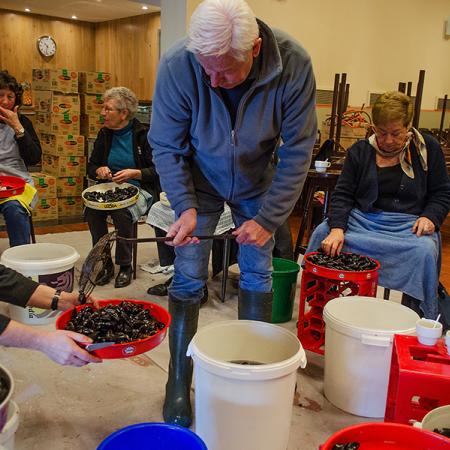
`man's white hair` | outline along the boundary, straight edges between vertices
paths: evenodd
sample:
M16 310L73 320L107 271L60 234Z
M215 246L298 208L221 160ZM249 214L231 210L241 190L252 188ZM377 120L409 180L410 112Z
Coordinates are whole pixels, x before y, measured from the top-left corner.
M253 45L259 34L259 28L254 14L247 3L243 0L205 0L199 4L192 15L189 28L187 48L190 52L204 56L220 56L225 54L229 54L237 60L244 60L247 52L252 49Z

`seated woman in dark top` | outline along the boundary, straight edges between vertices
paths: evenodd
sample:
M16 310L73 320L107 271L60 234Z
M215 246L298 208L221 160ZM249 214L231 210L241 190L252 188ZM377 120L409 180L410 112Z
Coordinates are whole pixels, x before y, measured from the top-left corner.
M374 134L367 140L359 141L348 150L343 169L331 198L331 209L327 220L317 227L310 239L307 251L313 251L320 247L328 254L334 255L343 250L371 256L380 262L379 285L404 292L402 303L429 318L435 319L438 314L438 297L437 293L440 265L440 236L439 229L446 217L450 207L450 183L443 154L438 142L430 136L421 134L410 126L412 115L412 105L409 97L399 92L389 92L380 96L374 105L372 111Z
M133 117L137 110L138 101L134 93L126 87L116 87L104 92L104 105L101 113L105 120L104 127L99 132L95 142L93 151L88 163L87 171L90 178L102 182L113 181L118 183L127 182L139 187L139 198L136 204L126 208L115 210L97 210L86 207L85 213L94 245L108 232L107 223L107 216L111 217L119 236L127 238L132 237L133 223L146 213L152 201L156 201L160 192L159 179L152 161L151 149L147 139L148 126L141 123ZM115 288L125 287L130 284L132 271L131 265L132 255L132 249L130 244L124 241L117 241L115 259L120 269L115 281ZM114 265L111 257L97 278L96 285L106 285L114 275Z

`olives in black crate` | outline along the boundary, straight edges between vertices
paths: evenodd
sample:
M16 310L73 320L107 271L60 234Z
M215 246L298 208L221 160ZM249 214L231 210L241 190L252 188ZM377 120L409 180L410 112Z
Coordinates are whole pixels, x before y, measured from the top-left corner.
M104 192L98 191L89 191L84 194L85 199L89 201L101 203L114 203L126 200L134 196L138 193L138 189L134 186L130 186L128 187L118 187L114 189L110 189Z
M308 261L316 265L336 270L355 271L368 271L376 268L376 262L367 256L359 255L355 253L342 253L333 257L326 254L320 248L317 253L312 255L308 256Z

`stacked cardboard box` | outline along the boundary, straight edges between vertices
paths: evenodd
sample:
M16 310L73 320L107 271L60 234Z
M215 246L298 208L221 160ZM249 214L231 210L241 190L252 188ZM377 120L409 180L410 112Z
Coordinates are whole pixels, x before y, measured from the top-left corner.
M40 135L41 144L43 152L42 161L42 171L54 178L55 202L49 202L49 198L41 197L46 201L45 208L51 203L51 207L55 206L57 217L76 216L82 215L82 208L81 193L83 189L86 170L85 139L80 133L80 123L81 101L79 94L79 76L78 72L62 69L33 69L33 76L34 100L36 112L36 130Z
M81 133L87 138L96 138L98 133L105 123L101 112L103 105L103 93L111 87L111 74L103 72L80 72L79 81L79 90L81 94Z
M33 211L32 216L34 221L41 221L58 219L58 204L57 193L56 178L48 174L40 172L31 173L35 187L38 190L39 200Z

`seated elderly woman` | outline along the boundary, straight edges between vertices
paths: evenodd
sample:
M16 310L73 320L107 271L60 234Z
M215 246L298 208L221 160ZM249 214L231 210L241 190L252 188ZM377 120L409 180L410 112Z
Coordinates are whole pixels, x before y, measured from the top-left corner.
M21 103L23 90L20 84L6 71L0 71L0 175L6 175L20 177L26 181L25 189L22 194L0 200L0 212L4 217L11 247L30 243L30 225L29 216L38 199L32 178L29 173L27 167L38 163L41 158L41 148L39 140L29 119L23 115L18 113L18 109Z
M439 229L449 210L450 202L450 183L442 151L437 141L429 135L421 135L415 128L409 128L412 116L412 107L410 98L400 92L387 92L379 97L373 107L372 112L374 134L367 140L359 141L348 150L343 169L331 198L331 208L327 219L317 227L310 239L307 251L313 251L320 247L328 254L333 255L346 251L370 256L380 261L379 285L404 292L402 303L425 317L435 319L438 314L438 297L437 293L440 265L440 236Z
M108 232L106 217L110 216L119 235L126 238L132 237L133 223L138 220L141 215L146 213L152 201L157 200L159 191L159 179L152 161L151 149L147 139L148 126L141 123L133 117L137 110L138 101L134 93L126 87L116 87L104 92L104 104L101 113L104 118L104 127L99 132L89 161L87 170L89 177L100 182L113 181L119 183L128 182L139 188L139 198L136 204L126 208L115 210L97 210L86 207L85 215L92 236L93 246ZM128 286L131 282L131 273L132 249L130 243L118 240L116 244L115 260L120 269L115 280L115 288ZM110 257L103 270L98 276L95 284L106 285L114 275L114 265Z

